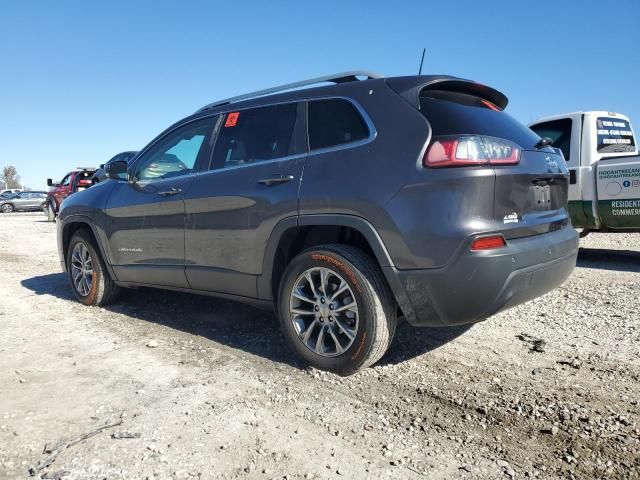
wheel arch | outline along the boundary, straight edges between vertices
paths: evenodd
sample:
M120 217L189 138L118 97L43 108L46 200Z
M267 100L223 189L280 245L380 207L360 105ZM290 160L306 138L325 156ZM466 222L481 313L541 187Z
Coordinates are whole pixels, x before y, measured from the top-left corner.
M393 266L391 258L382 240L372 224L363 218L351 215L337 214L320 214L285 218L276 225L268 241L263 262L262 274L257 279L257 287L258 297L264 299L275 299L281 276L290 260L302 251L316 245L332 243L340 243L358 247L370 254L377 262L381 268Z
M74 216L65 218L64 224L60 226L60 236L59 240L62 253L65 263L71 238L77 232L81 230L85 230L91 235L97 246L109 274L113 280L116 280L114 273L105 250L102 238L96 227L87 217L74 215Z

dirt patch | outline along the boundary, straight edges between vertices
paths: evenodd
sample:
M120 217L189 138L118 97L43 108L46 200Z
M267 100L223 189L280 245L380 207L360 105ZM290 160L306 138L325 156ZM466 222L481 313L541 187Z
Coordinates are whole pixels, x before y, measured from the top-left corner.
M60 272L55 242L55 225L42 222L42 215L8 215L0 217L0 261L4 268L0 283L0 478L21 478L63 445L53 462L37 471L41 478L279 478L638 478L640 461L640 316L638 251L640 235L592 235L582 240L578 268L563 286L539 299L471 327L416 330L402 323L390 352L374 367L348 378L303 368L287 347L272 313L222 300L148 289L126 291L117 303L105 309L84 307L73 300L66 277Z

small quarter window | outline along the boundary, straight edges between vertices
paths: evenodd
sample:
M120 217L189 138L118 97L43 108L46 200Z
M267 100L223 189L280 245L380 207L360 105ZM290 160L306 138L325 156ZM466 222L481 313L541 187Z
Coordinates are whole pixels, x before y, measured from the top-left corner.
M349 101L341 99L314 100L308 103L308 119L309 145L311 150L315 150L350 143L367 138L370 134L368 126L358 111Z
M226 114L219 131L214 150L212 164L214 169L226 168L257 163L288 156L294 154L296 149L294 138L294 133L297 116L297 103L292 103L230 112Z

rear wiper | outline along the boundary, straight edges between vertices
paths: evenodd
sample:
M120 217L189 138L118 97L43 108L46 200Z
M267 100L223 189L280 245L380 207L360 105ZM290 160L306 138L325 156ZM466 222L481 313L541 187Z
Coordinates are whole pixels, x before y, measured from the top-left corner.
M536 149L540 149L546 146L548 146L552 145L553 141L551 138L547 137L544 137L540 139L540 141L533 147Z

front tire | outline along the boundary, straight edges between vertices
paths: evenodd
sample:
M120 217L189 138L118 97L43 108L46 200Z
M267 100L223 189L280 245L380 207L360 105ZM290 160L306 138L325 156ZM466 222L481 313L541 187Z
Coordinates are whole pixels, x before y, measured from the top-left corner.
M14 210L14 208L12 204L3 204L1 209L3 213L12 213Z
M70 242L67 254L67 269L72 289L78 301L88 306L103 306L113 301L118 292L118 288L110 277L93 238L86 231L79 231L74 234Z
M47 220L50 222L54 222L56 217L55 210L55 205L53 202L49 202L46 210Z
M347 245L329 244L304 251L292 260L283 274L278 301L280 322L286 337L294 351L307 363L317 368L334 372L343 375L350 375L373 364L381 358L389 347L394 334L397 321L397 308L385 279L377 263L368 255L359 249Z

